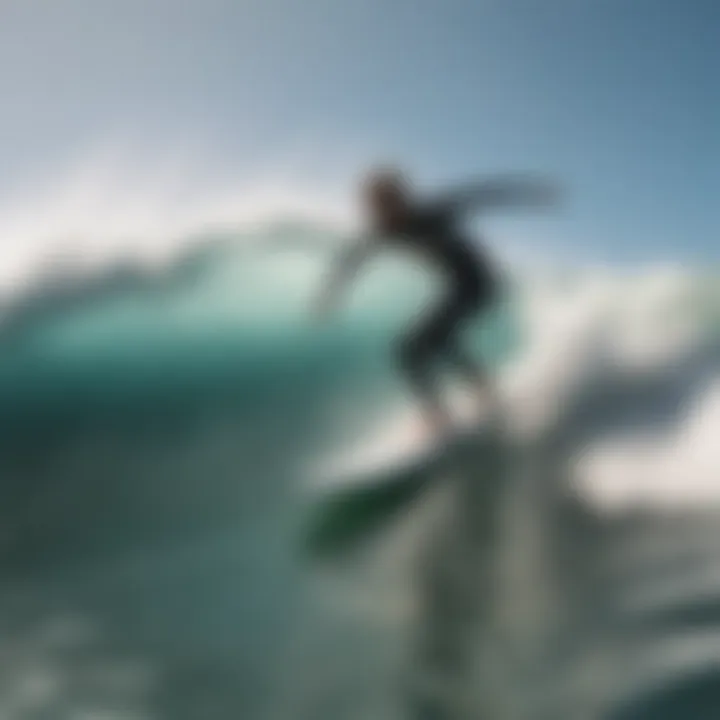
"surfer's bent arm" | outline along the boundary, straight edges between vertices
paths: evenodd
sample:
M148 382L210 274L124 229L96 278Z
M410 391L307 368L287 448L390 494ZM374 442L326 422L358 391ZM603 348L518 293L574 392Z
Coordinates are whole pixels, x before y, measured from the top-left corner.
M360 269L376 250L379 242L374 238L365 236L343 248L336 258L322 288L316 308L320 314L325 314L333 309L338 302L342 293L354 278Z
M558 191L555 185L547 180L525 176L506 175L487 178L452 189L437 200L438 205L453 212L476 211L510 208L545 208L554 206L558 199Z

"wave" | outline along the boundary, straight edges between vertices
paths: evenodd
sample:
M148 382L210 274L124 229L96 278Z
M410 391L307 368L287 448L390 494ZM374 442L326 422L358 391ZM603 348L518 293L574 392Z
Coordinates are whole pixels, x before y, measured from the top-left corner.
M331 227L286 220L248 229L189 235L163 266L130 261L86 274L69 271L41 280L6 302L0 327L0 470L2 474L2 561L6 577L33 577L39 601L61 586L70 605L99 607L139 657L149 653L163 670L182 664L174 693L190 692L223 656L231 667L254 667L253 676L274 685L292 617L313 642L301 646L290 670L318 683L307 717L323 717L316 708L333 704L321 691L340 682L362 690L361 667L374 667L364 700L376 708L387 700L380 672L400 654L404 620L386 612L398 587L405 598L415 590L402 551L406 523L425 536L430 525L418 506L375 545L369 565L384 581L361 587L367 576L360 573L331 611L304 597L295 543L307 499L299 494L298 469L345 437L371 431L377 414L391 412L402 394L387 356L387 343L432 289L419 272L388 263L363 280L343 320L322 331L309 324L304 310L340 234ZM509 316L516 340L498 350L497 375L529 472L507 477L500 536L483 544L501 567L515 567L514 581L503 586L511 646L526 654L523 673L548 669L531 687L553 687L552 703L570 703L563 695L582 673L621 656L623 629L634 628L633 651L682 635L663 669L639 661L627 684L596 687L606 714L650 700L660 685L681 688L691 673L708 669L703 648L682 653L685 623L695 610L714 623L714 607L701 614L700 589L717 536L710 522L696 535L698 507L711 515L717 498L713 480L720 465L717 442L720 305L716 277L690 269L662 268L629 273L589 268L555 275L527 272L516 277ZM686 595L661 594L660 578L673 589L680 580L672 563L690 553L699 560ZM516 663L508 661L510 686L531 686ZM245 716L257 718L267 696L244 703ZM475 457L470 468L490 467Z

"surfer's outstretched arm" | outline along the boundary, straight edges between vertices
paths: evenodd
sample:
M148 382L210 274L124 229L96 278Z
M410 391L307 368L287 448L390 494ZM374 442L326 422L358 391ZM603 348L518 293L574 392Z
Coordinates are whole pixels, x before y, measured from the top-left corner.
M364 237L350 244L339 253L321 290L315 309L317 314L324 316L328 314L338 302L342 293L354 278L361 267L377 249L378 242L374 238Z
M559 199L559 191L556 185L545 179L522 175L503 175L483 179L454 188L437 199L438 205L454 212L477 211L510 208L547 208L555 206Z

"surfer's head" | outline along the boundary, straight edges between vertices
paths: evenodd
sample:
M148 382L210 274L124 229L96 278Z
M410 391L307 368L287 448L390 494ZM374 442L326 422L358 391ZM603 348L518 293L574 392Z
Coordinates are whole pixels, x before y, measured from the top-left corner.
M409 210L411 199L411 191L409 183L406 178L399 170L391 168L382 168L373 171L366 176L362 186L363 204L372 224L382 231L391 231L401 225Z

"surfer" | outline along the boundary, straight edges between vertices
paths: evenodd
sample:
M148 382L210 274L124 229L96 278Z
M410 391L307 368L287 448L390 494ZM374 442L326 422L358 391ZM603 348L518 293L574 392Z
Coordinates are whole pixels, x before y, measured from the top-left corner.
M441 432L450 428L450 416L437 385L436 365L443 360L476 391L481 401L492 395L488 375L480 361L474 358L463 343L461 333L471 321L487 313L499 299L501 277L483 248L460 229L460 222L468 211L519 205L544 205L553 200L553 192L547 185L522 178L499 177L471 184L429 199L419 199L402 173L392 169L381 169L370 174L361 185L362 201L368 232L340 255L320 296L318 310L320 315L326 315L335 304L340 293L366 259L382 246L393 245L417 252L439 270L445 281L443 294L399 340L397 354L399 367L422 404L425 417L432 431Z

